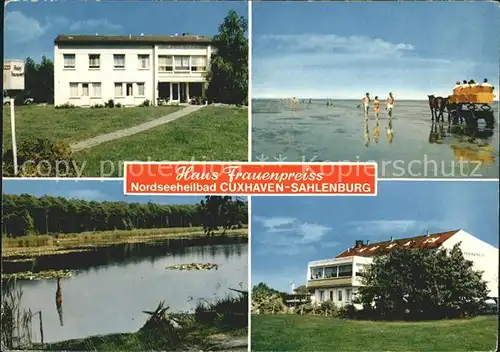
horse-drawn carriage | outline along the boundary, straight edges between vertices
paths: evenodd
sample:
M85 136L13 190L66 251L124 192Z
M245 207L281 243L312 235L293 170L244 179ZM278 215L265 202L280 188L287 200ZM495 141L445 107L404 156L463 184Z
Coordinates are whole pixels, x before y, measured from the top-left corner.
M491 105L495 97L492 86L488 86L476 85L478 86L458 87L453 90L453 95L446 97L436 97L433 95L428 95L429 103L432 119L434 121L444 120L444 113L448 113L448 122L456 124L464 122L470 126L476 126L479 119L484 119L487 128L493 128L495 122L493 109Z

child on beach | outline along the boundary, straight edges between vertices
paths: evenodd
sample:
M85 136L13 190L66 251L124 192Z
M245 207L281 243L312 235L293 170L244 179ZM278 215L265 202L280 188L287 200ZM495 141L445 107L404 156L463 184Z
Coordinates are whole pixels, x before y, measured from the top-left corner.
M365 97L364 97L361 99L364 105L364 114L366 120L368 118L368 114L369 104L371 100L369 94L370 93L366 93Z
M373 104L374 108L374 112L376 113L376 117L377 119L379 118L380 108L380 101L378 100L378 96L375 96Z

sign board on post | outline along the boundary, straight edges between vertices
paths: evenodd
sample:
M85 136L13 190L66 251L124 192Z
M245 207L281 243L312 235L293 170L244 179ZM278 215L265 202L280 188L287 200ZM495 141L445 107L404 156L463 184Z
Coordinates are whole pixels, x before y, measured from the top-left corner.
M17 90L25 90L25 66L23 60L4 60L3 79L3 89L8 91ZM17 176L18 172L17 155L16 133L15 128L15 121L14 98L10 96L10 109L11 128L12 138L13 156L14 176Z
M3 81L3 90L25 90L25 66L23 60L4 60Z

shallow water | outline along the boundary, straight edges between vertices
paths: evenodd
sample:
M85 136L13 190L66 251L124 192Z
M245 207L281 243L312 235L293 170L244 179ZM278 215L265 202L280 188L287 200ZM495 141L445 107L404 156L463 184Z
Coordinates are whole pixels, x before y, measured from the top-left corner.
M263 100L257 99L252 101L252 153L254 161L281 161L288 162L309 161L378 161L380 177L480 177L497 178L499 165L498 136L498 103L494 104L496 124L494 130L485 128L483 121L479 121L479 128L474 130L467 129L463 126L450 126L446 123L432 124L428 103L424 101L396 101L391 126L382 102L378 131L374 112L370 110L368 123L365 124L362 108L358 108L360 102L352 100L333 101L333 106L327 106L325 100L313 100L311 104L304 101L294 107L281 100ZM392 126L392 138L386 132Z
M87 252L75 253L71 256L55 256L38 260L43 269L57 269L66 268L79 269L78 273L72 277L61 280L63 326L61 326L59 314L56 305L57 280L24 281L18 280L17 284L23 288L22 306L35 312L41 310L43 317L44 341L51 342L102 334L138 331L149 317L142 310L154 310L162 299L172 312L191 311L199 300L211 300L233 294L228 288L247 289L247 273L248 247L246 243L231 243L219 245L205 245L185 246L173 245L171 240L156 243L120 245L98 249L93 256ZM165 270L168 265L194 263L214 263L219 265L218 270L183 271ZM34 341L40 340L38 315L33 320Z

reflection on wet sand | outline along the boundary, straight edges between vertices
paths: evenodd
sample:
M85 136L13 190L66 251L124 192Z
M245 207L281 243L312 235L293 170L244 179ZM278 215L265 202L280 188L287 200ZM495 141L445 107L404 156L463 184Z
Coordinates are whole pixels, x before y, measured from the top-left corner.
M57 277L57 281L56 300L56 307L59 317L60 325L63 326L63 319L62 300L62 293L61 278L59 277Z
M387 140L391 143L393 142L394 134L394 130L392 124L392 120L390 117L388 121L388 125L386 128L386 134Z
M364 119L364 128L363 141L365 146L368 147L370 143L371 138L370 137L370 128L368 119ZM386 137L389 143L393 142L394 135L394 131L392 119L388 119L387 127L385 126L386 133ZM380 131L380 119L376 117L375 124L373 131L373 140L375 143L379 143Z
M432 123L429 135L429 143L442 144L447 142L453 151L456 160L478 161L488 165L494 164L495 158L494 148L491 144L490 140L493 136L494 132L492 129L480 128L464 125L447 125L436 123Z
M364 143L367 148L369 146L370 138L369 128L368 121L369 120L365 119L364 126Z

